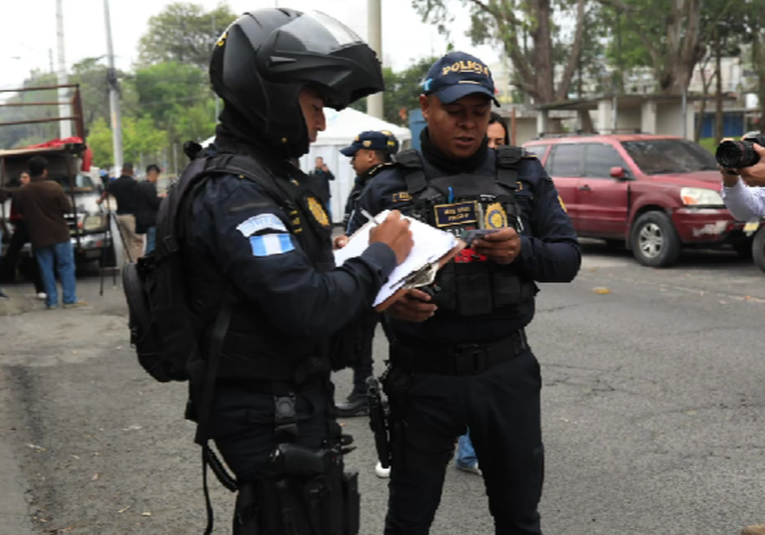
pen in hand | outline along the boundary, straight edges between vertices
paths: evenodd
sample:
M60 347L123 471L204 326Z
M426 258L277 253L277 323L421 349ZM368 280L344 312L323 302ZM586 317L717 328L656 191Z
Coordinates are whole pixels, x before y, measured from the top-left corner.
M370 214L367 210L361 207L359 209L362 214L363 215L376 226L380 225L379 224L375 218L375 217Z

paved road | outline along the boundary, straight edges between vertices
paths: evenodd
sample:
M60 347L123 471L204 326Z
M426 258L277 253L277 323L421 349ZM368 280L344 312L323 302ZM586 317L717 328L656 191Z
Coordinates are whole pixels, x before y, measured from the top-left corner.
M637 266L627 253L613 253L589 243L580 277L570 285L544 285L538 301L537 317L528 334L544 368L543 418L547 457L547 476L541 509L545 533L558 535L739 534L742 525L765 521L765 450L762 441L765 367L760 341L765 315L765 274L730 253L687 253L674 269L654 270ZM204 521L198 448L191 443L193 427L182 419L184 386L155 384L137 365L127 343L121 291L108 285L105 297L98 297L98 278L81 279L79 293L93 305L85 309L50 312L23 296L25 288L10 288L24 313L0 318L0 472L14 460L21 470L12 480L14 489L30 489L26 496L35 533L110 534L200 534ZM493 534L481 478L450 469L433 534ZM361 471L363 534L380 534L387 493L386 483L373 475L374 453L366 419L349 419L344 424L357 438L358 449L348 457L348 463ZM228 533L231 495L213 485L219 533ZM337 376L338 394L346 395L351 381L347 372ZM376 354L385 354L384 340L378 336ZM611 293L594 293L601 286Z

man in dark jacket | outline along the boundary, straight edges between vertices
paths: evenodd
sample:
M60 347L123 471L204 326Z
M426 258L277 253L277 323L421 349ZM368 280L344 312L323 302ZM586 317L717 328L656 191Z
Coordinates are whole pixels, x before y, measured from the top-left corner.
M136 195L136 233L146 235L146 248L145 253L147 254L154 250L155 245L156 223L157 215L162 198L158 195L156 187L160 172L160 168L154 164L150 164L146 170L146 180L138 183Z
M133 177L134 173L133 163L125 163L122 168L121 177L109 183L108 187L97 202L101 204L110 193L117 199L117 207L116 211L126 262L135 262L143 255L143 238L136 230L137 195L137 183Z
M63 293L63 308L70 308L86 304L76 298L76 287L74 253L70 238L70 231L64 215L72 210L71 204L62 187L56 182L46 180L48 172L46 160L39 155L30 159L29 164L31 182L20 190L15 197L19 212L23 217L29 233L32 246L39 265L46 294L46 305L48 309L58 308L58 297L54 271L54 261L61 281Z
M7 191L0 190L0 202L4 202L10 198L11 200L9 221L13 226L13 232L9 234L8 242L4 257L0 254L0 282L15 282L17 268L20 258L20 254L24 246L30 242L29 234L23 219L18 211L15 199L15 195ZM33 268L31 273L24 273L24 276L32 276L36 297L42 300L46 297L39 267L35 258L32 257ZM30 183L30 177L28 172L22 172L18 180L12 180L7 186L13 189L25 186ZM7 295L0 291L0 299L8 299ZM6 227L5 232L10 232Z
M309 188L319 197L328 213L330 221L332 221L330 182L335 179L334 175L329 169L322 157L315 158L315 167L308 175L308 182Z

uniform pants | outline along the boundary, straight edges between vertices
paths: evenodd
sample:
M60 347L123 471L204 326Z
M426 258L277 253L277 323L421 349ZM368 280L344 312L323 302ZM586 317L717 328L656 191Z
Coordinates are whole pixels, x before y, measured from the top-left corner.
M143 254L144 245L142 236L136 233L136 222L134 214L122 214L117 216L118 223L120 228L121 238L123 240L124 262L131 262L135 263Z
M277 445L275 430L275 403L273 394L253 392L244 385L224 384L216 388L215 399L211 417L212 427L211 431L217 447L227 465L235 475L238 481L244 482L273 474L270 458ZM329 413L329 407L332 403L332 392L318 388L296 393L296 405L298 433L296 444L318 450L328 436L330 425L334 424L334 419Z
M466 432L467 426L480 463L497 535L540 535L540 523L537 509L542 490L544 463L540 416L541 377L539 363L529 349L514 358L501 363L477 375L451 376L432 374L412 374L409 388L403 399L390 398L391 408L400 407L399 415L406 422L400 459L395 461L391 471L389 505L384 535L427 535L440 501L446 468L453 454L455 439ZM395 348L390 354L395 363Z

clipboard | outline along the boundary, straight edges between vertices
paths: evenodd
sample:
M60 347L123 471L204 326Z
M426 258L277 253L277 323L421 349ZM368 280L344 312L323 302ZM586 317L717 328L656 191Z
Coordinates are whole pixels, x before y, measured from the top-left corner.
M408 290L430 284L435 278L437 271L467 246L466 242L445 231L431 226L407 216L402 216L409 220L415 244L407 259L396 267L376 296L373 306L376 311L381 312L403 297ZM369 245L369 235L376 222L369 221L354 233L345 247L335 252L336 265L340 266L348 259L360 256ZM375 216L376 221L383 221L390 211L386 210Z
M404 297L409 290L429 285L435 281L438 270L455 257L461 251L467 246L466 242L458 238L456 238L457 244L443 256L437 260L426 265L405 277L405 281L403 285L390 296L381 303L375 306L374 310L378 312L383 312L393 304Z

